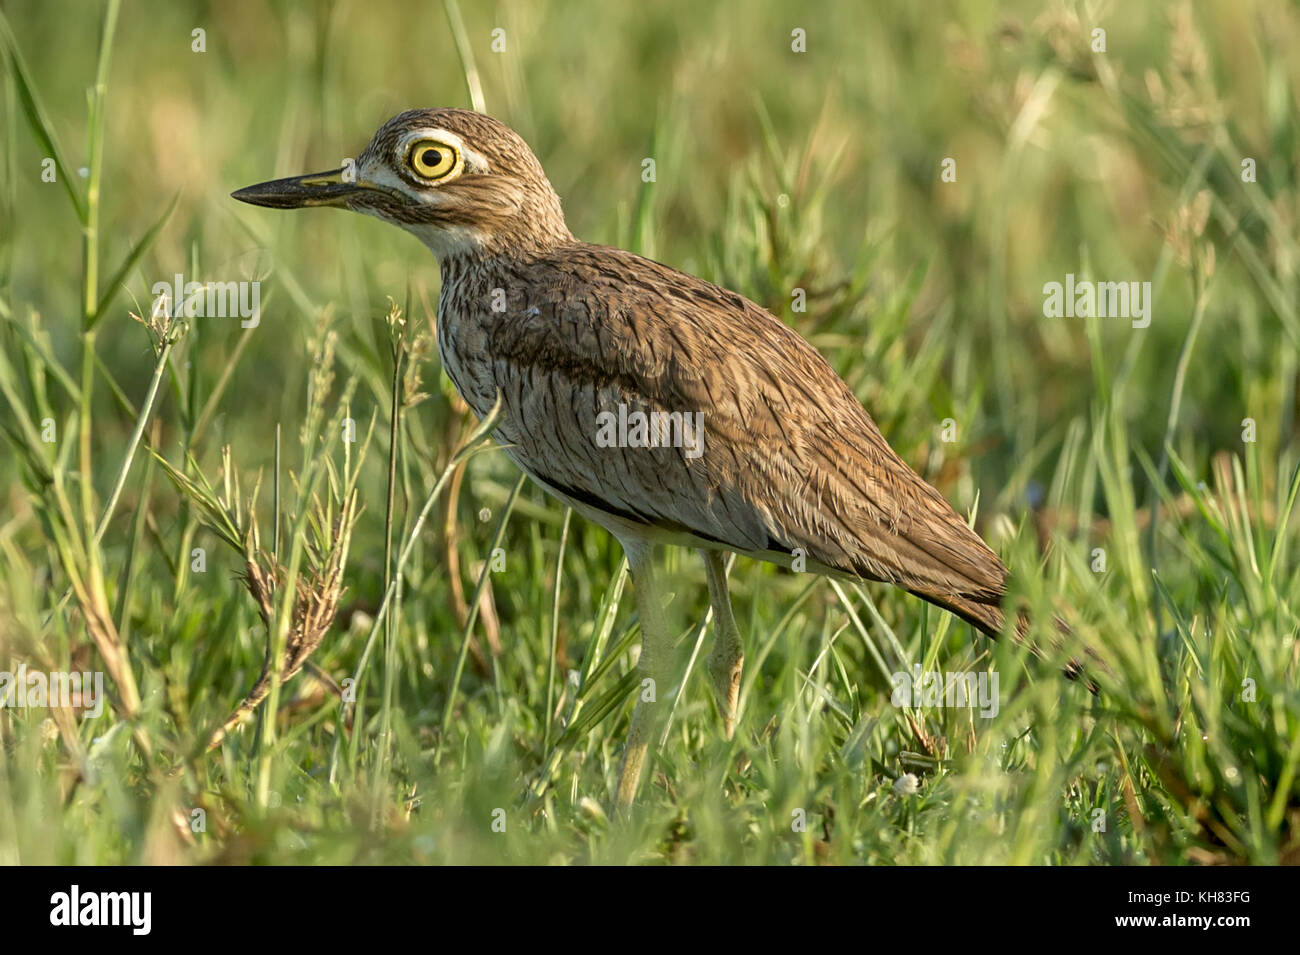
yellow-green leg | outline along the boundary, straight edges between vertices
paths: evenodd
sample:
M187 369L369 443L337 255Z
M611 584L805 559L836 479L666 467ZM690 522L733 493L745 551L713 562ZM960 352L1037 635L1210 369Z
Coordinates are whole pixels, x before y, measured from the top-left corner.
M638 691L638 702L632 719L617 790L617 805L625 808L634 801L651 742L655 738L669 707L672 642L664 615L662 600L654 578L651 544L639 542L624 542L637 600L641 628L642 646L638 667L642 678Z
M743 643L736 625L729 598L725 554L716 550L701 549L706 567L715 628L715 637L707 665L723 722L724 735L727 740L733 737L738 714L738 706L744 655Z

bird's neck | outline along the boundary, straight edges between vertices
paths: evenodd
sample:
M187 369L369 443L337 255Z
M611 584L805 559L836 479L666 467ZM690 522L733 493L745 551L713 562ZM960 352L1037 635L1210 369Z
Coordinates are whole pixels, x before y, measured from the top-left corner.
M578 240L564 227L560 232L531 241L521 242L517 240L506 243L478 243L458 245L452 248L433 249L439 263L443 288L454 285L467 275L488 275L498 272L509 272L530 261L547 256L559 249L576 244Z

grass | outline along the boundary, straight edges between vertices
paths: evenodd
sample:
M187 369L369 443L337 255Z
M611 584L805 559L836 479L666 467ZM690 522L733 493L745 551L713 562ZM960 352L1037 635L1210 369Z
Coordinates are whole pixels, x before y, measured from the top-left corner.
M1140 9L965 3L878 11L865 31L847 2L790 20L782 4L611 6L334 3L303 11L108 2L92 22L37 2L8 3L0 17L4 153L0 243L0 671L103 671L110 702L96 719L67 706L0 710L0 860L13 863L757 863L1278 864L1300 852L1300 754L1297 365L1297 13L1281 2ZM748 653L737 738L722 742L701 664L710 635L703 569L688 551L663 555L684 688L640 804L624 819L608 809L638 679L628 655L639 639L630 583L618 544L519 478L441 375L431 333L439 274L427 251L383 224L335 214L266 215L226 199L233 187L334 165L401 107L481 102L535 145L580 236L637 249L747 294L788 321L827 355L902 455L966 514L1013 568L1015 593L1041 622L1060 614L1112 664L1096 697L1011 642L989 643L946 614L887 587L845 585L736 559L731 588ZM1068 275L1153 284L1153 323L1043 317L1042 286ZM262 322L177 317L153 308L152 285L179 272L198 281L261 280ZM890 673L924 670L996 672L999 712L892 705ZM807 53L790 51L794 28L807 30ZM956 182L940 180L942 159L956 158Z

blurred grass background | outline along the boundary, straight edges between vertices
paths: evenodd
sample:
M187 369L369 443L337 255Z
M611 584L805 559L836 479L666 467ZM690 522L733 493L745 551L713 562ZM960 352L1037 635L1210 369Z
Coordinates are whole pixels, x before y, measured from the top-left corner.
M98 668L81 599L61 600L79 566L103 566L103 591L140 688L140 708L50 729L41 712L0 711L0 857L8 861L835 862L1294 862L1300 813L1295 531L1298 147L1300 16L1290 3L821 5L795 13L780 3L123 3L106 45L103 5L6 1L0 297L11 454L0 461L0 667ZM1117 666L1096 700L1055 672L886 587L840 588L738 559L732 588L747 647L745 710L735 743L721 743L704 681L693 671L644 804L626 821L604 815L631 704L625 694L636 625L616 543L525 484L499 453L451 461L473 424L438 367L427 332L438 293L437 263L415 240L375 220L320 211L283 216L237 205L227 194L255 181L339 166L390 115L411 106L470 105L474 76L488 112L522 132L546 168L577 236L636 250L747 294L790 322L829 357L900 452L1001 549L1040 621L1060 612ZM246 559L211 533L199 488L185 494L141 451L99 546L85 532L72 558L57 548L58 488L108 498L159 359L145 327L152 285L180 273L195 281L262 281L262 324L197 318L170 350L144 442L189 478L263 480L258 508L269 553L276 424L282 428L282 501L293 497L290 473L316 476L333 506L352 466L360 504L334 618L308 673L286 684L274 725L252 723L195 756L259 675L268 631L241 579ZM99 184L97 303L118 266L179 197L96 324L86 376L84 225L62 184L43 183L37 127L58 138L80 190ZM890 706L884 670L996 668L1003 708L994 720ZM327 685L357 673L390 574L385 500L390 450L397 465L392 538L400 542L441 473L450 479L406 566L401 601L365 672L359 708L342 707ZM1153 322L1043 318L1043 284L1070 274L1102 281L1152 281ZM708 605L697 557L667 554L686 662ZM303 422L348 414L370 444L299 447ZM284 543L337 540L303 522L307 497L279 514ZM407 361L402 423L390 449L394 347ZM14 420L58 421L60 440L35 445ZM79 474L76 429L90 413L90 468ZM101 112L86 112L99 63L108 63ZM505 569L480 574L499 532ZM193 546L207 549L205 573L185 569ZM103 131L102 172L90 170L96 128Z

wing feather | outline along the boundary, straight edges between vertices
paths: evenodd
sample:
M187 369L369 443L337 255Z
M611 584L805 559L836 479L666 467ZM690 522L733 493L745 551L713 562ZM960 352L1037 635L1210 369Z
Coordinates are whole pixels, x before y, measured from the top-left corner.
M488 325L484 349L514 425L506 435L521 466L548 483L621 515L632 515L649 525L682 530L746 551L802 549L809 557L842 572L895 583L928 598L995 606L1005 591L1006 569L946 501L895 454L850 390L816 350L776 318L740 295L624 251L582 244L523 263L506 290L507 309ZM703 453L693 458L680 447L598 447L599 413L618 413L620 403L632 411L702 412Z

